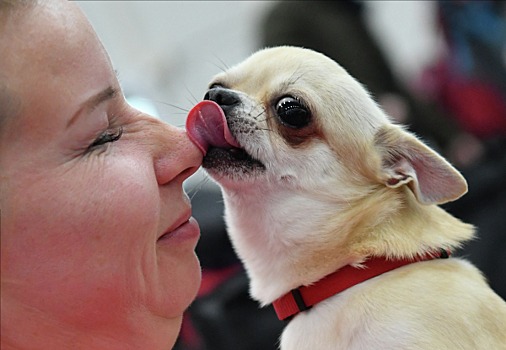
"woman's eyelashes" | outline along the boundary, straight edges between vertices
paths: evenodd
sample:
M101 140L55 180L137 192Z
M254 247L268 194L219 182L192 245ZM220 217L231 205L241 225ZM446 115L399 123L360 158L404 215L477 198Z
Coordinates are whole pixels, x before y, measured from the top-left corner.
M86 151L88 152L100 146L117 141L120 139L123 133L123 127L119 127L114 129L109 129L100 134L88 147Z

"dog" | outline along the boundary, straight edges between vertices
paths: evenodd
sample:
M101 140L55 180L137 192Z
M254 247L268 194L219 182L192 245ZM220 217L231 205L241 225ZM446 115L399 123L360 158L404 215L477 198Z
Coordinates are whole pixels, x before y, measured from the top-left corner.
M203 165L207 172L221 187L225 203L225 216L230 239L248 274L251 296L263 306L273 303L280 318L289 321L281 336L280 349L288 349L506 349L506 303L493 292L478 269L464 259L448 256L474 235L474 227L455 218L437 205L457 199L468 191L466 181L453 166L414 135L392 121L370 96L366 89L337 63L324 55L307 49L285 46L260 50L241 63L214 77L204 98L188 115L187 130L189 136L205 155Z

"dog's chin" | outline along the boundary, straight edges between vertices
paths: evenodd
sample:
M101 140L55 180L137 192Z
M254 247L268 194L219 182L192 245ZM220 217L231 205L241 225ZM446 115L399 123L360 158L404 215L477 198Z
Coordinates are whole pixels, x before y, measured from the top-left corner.
M211 147L204 158L202 166L214 179L220 183L227 182L227 183L234 182L250 182L264 174L266 169L263 163L256 159L255 159L244 150L239 148L231 148L227 149L223 148Z

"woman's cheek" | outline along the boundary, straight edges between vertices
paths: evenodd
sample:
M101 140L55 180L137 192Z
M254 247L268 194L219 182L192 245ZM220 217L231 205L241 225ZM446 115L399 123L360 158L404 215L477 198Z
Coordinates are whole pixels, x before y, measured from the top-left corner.
M157 184L152 171L152 165L145 161L141 161L131 157L115 157L111 154L110 159L103 160L101 166L91 167L87 166L81 174L76 174L76 178L81 176L83 180L75 182L68 191L67 200L71 201L75 198L75 210L71 215L76 222L80 222L81 226L84 230L90 229L107 241L114 241L135 242L146 241L150 235L155 236L160 214L160 202ZM86 240L85 234L82 239Z
M159 196L157 186L146 165L127 159L114 161L106 168L92 171L92 167L76 167L71 171L45 176L49 181L27 183L13 207L19 208L15 216L12 229L20 233L16 246L18 257L13 258L18 262L11 266L15 271L12 275L23 276L26 282L36 286L37 293L29 297L66 317L78 317L79 313L95 312L101 308L114 309L132 302L132 298L141 292L140 277L135 269L153 248L158 227L159 215ZM76 299L84 308L70 312Z
M158 187L153 174L148 171L150 165L138 163L138 161L127 158L117 160L102 176L99 184L95 183L88 199L90 214L86 217L81 217L83 227L87 226L87 222L96 221L96 224L91 226L95 234L99 236L101 240L98 250L103 250L106 255L134 260L130 263L139 263L134 258L140 258L145 250L152 247L156 239L160 217L160 203Z

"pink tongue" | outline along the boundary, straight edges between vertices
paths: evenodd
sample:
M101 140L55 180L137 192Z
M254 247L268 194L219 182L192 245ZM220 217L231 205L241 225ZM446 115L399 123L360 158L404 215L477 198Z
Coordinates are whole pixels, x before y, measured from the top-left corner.
M240 146L232 135L229 128L223 111L217 103L209 100L200 101L189 113L186 122L186 127L189 137L194 144L206 155L208 149L212 146L220 148L239 148Z

